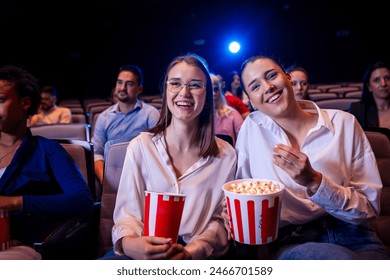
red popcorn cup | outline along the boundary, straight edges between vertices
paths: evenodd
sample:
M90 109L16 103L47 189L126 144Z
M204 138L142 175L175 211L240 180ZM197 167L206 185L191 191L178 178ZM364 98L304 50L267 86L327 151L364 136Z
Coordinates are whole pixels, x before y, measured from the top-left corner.
M230 225L232 233L233 239L238 242L251 245L260 245L269 243L277 239L280 217L281 204L285 186L282 183L271 180L263 179L243 179L227 182L222 186L227 204L227 209L231 220Z
M164 193L145 191L145 201L144 224L144 236L154 236L171 238L173 243L177 242L181 219L186 196L182 194L168 193Z
M4 210L0 210L0 251L3 251L9 249L10 245L10 237L9 220L8 211Z

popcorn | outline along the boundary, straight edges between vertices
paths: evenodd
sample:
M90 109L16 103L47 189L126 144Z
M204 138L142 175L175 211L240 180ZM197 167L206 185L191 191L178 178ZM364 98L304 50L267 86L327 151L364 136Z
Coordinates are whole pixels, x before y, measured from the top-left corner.
M226 190L232 192L240 194L256 195L260 194L269 194L274 193L280 191L280 187L278 184L268 180L260 181L262 180L246 180L248 181L243 181L239 183L233 183L226 187Z
M278 231L280 219L280 214L285 185L281 182L265 178L247 178L245 179L240 179L227 182L222 186L225 196L227 212L230 218L230 227L233 239L238 242L245 244L256 245L266 244L275 241L278 236Z

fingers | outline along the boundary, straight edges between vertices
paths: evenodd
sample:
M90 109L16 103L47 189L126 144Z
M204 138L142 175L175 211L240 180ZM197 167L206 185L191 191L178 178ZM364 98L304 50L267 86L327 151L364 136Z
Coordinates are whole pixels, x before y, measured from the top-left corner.
M172 243L172 239L170 238L157 237L153 236L148 236L149 242L155 245L159 245Z
M299 159L300 151L293 148L294 147L284 145L282 144L278 144L273 148L273 152L274 156L276 156L290 164L294 164L297 159Z
M227 212L227 205L225 199L224 201L224 205L223 210L221 214L221 215L223 219L225 228L227 231L228 236L228 240L230 240L231 236L230 222L231 220L229 214Z
M173 244L169 250L167 252L167 257L165 258L172 260L180 260L191 259L191 255L190 254L187 250L186 251L184 246L180 244Z
M127 236L122 239L122 246L125 254L130 257L134 259L162 259L166 258L166 253L170 248L172 243L170 238L166 238L147 236L135 237L131 237Z

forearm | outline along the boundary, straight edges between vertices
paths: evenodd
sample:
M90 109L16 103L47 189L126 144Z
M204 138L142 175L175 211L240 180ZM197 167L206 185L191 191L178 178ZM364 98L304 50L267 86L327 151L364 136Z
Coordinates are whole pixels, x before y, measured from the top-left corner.
M9 211L16 210L22 210L23 208L23 197L21 196L9 196L11 197L5 196L0 196L0 209Z
M98 160L94 162L95 174L101 185L102 185L103 181L104 173L104 161L102 160Z
M324 175L320 186L312 196L310 196L310 200L317 204L336 217L347 222L358 224L369 220L378 214L378 209L379 193L377 189L381 187L378 185L372 184L371 188L364 188L351 185L347 186L340 185Z

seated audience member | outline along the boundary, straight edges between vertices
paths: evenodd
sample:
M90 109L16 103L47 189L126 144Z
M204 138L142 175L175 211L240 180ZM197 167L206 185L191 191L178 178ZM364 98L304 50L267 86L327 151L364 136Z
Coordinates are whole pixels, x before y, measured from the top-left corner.
M222 91L224 95L228 105L232 107L238 111L244 119L250 114L250 111L247 106L243 102L240 98L232 94L226 93L225 88L225 82L220 74L215 75L218 79L220 83Z
M307 72L304 68L294 65L292 65L286 69L286 73L290 74L295 97L298 100L311 100L308 94L309 86L309 77Z
M227 76L227 80L226 87L225 96L235 96L239 98L251 113L253 110L252 105L251 105L249 100L245 94L244 95L240 84L240 79L239 72L235 70L231 70Z
M382 61L378 61L368 67L365 72L363 77L362 100L358 102L354 102L350 106L349 112L355 116L363 128L376 128L378 127L390 129L390 65Z
M38 136L32 136L30 130L26 125L27 117L35 113L39 105L39 88L35 78L29 73L24 70L14 66L0 67L0 209L8 211L10 215L10 224L11 246L8 250L0 251L0 259L41 259L41 255L32 248L34 241L41 240L41 236L49 232L58 220L76 215L89 213L93 206L93 198L85 180L76 165L58 142Z
M236 167L236 153L231 145L215 136L214 125L213 90L206 61L194 53L175 58L169 65L165 75L162 89L163 95L163 105L160 118L155 127L133 139L128 146L118 191L114 214L114 225L112 234L115 256L111 250L103 259L212 259L221 257L228 251L229 245L223 220L221 216L223 199L222 184L234 178ZM176 244L170 238L143 236L144 193L148 191L178 193L186 195L185 203L179 233L179 240Z
M99 114L94 127L92 141L94 145L95 169L95 173L101 185L103 181L104 165L104 149L107 142L112 140L127 141L140 132L152 127L156 124L159 117L159 111L154 107L139 100L138 95L142 93L143 89L143 74L140 68L135 65L127 64L120 67L114 94L117 98L117 102Z
M32 116L29 122L29 126L48 124L67 123L71 123L72 118L70 109L65 107L61 107L56 105L57 99L57 92L55 88L51 86L46 86L41 89L41 102L40 107L38 113Z
M243 97L243 92L240 83L240 77L238 71L232 70L227 76L226 82L225 84L226 88L225 95L233 95L239 97L241 100Z
M243 118L237 110L229 106L228 105L225 98L223 93L218 79L215 75L211 74L210 76L212 81L214 101L215 113L215 133L218 134L229 135L232 139L234 145L236 141L239 130L243 122Z
M286 187L283 198L278 239L268 245L271 259L389 259L385 252L384 246L368 222L378 217L380 210L380 198L382 183L373 152L362 128L352 115L344 111L321 109L312 101L295 99L290 77L275 60L269 57L257 56L249 59L243 63L241 70L242 87L256 109L243 123L235 146L238 157L236 178L267 178L282 182ZM228 228L229 216L223 213Z

